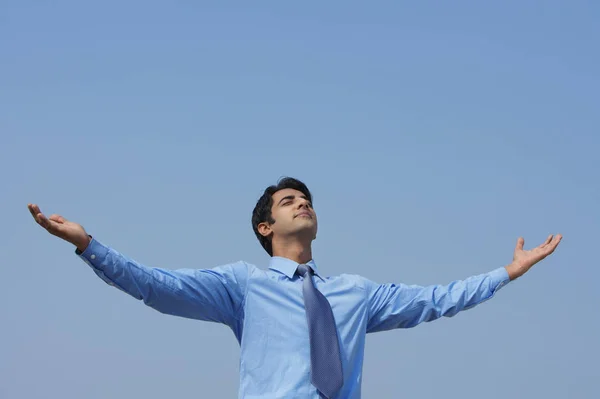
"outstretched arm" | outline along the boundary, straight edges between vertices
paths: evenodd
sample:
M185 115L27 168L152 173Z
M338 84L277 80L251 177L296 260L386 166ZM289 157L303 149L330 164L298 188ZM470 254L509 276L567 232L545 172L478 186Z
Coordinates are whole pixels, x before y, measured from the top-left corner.
M440 285L422 286L398 284L378 284L365 279L368 303L369 320L366 332L372 332L388 330L396 328L408 328L413 327L421 323L435 320L443 316L452 317L461 311L469 309L493 297L497 291L509 282L523 275L535 264L553 252L563 237L560 235L554 236L550 235L543 244L531 250L523 250L524 239L519 238L515 250L512 263L508 266L499 268L488 273L470 277L464 280L458 280L444 286Z
M118 288L151 307L163 313L189 318L218 322L229 325L235 332L239 332L243 300L248 274L247 265L240 263L209 269L187 269L171 270L145 266L106 246L90 236L81 225L67 220L60 215L53 215L47 218L35 204L28 207L35 220L50 233L75 245L77 254L88 264L99 277L107 283Z

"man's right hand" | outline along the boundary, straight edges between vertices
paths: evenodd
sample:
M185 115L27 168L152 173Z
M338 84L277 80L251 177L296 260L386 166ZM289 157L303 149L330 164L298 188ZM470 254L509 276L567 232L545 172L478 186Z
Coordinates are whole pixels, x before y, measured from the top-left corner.
M79 224L67 220L62 216L55 214L52 215L48 218L42 213L37 205L33 204L28 204L28 208L36 222L51 234L63 239L75 245L80 252L85 251L91 239L83 227Z

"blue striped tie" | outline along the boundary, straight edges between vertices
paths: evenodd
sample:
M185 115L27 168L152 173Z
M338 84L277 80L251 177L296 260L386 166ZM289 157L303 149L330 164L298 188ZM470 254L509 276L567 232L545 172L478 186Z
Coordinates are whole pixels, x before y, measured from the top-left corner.
M341 359L336 326L330 305L324 295L315 288L312 277L313 271L310 266L302 264L297 267L297 273L303 277L303 294L309 332L311 360L311 382L320 392L324 396L329 399L333 398L343 384L343 377Z

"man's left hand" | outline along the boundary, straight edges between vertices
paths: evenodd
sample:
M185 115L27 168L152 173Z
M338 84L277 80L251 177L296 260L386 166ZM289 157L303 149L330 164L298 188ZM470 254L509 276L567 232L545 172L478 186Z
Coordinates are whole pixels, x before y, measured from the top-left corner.
M554 251L563 237L559 234L556 235L549 235L545 242L539 246L530 250L523 250L524 240L522 237L519 238L514 252L513 261L510 265L505 266L511 281L523 275L534 265L554 252Z

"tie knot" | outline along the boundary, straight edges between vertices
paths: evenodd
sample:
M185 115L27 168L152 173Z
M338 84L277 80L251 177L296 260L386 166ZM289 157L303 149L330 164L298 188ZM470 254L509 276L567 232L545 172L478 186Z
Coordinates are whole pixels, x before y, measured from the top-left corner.
M313 272L311 267L305 264L299 264L297 268L297 272L300 276L305 277L306 277L307 273L311 276Z

